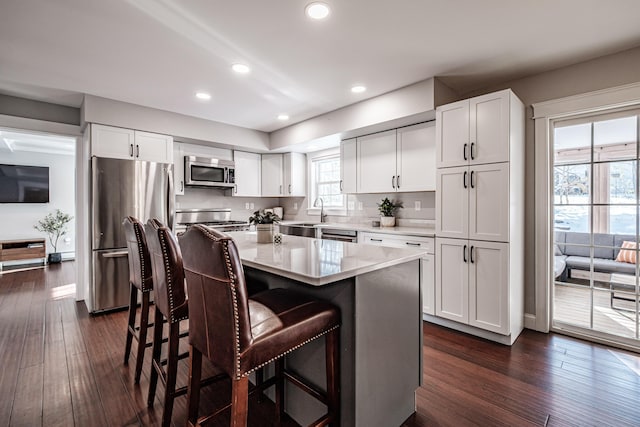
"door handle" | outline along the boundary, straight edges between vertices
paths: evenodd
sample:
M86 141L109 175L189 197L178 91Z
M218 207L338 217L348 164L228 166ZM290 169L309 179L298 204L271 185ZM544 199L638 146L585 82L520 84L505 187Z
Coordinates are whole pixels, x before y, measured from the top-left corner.
M474 255L473 257L474 251L474 246L471 246L470 249L470 262L473 263L474 263Z
M395 176L393 176L392 179L392 188L396 189L395 188Z
M182 180L180 181L181 185L181 192L184 192L184 181Z
M283 187L281 184L279 187L279 194L283 194Z
M396 179L396 183L398 190L400 187L400 176L398 175Z
M475 156L474 155L474 148L475 144L476 143L472 142L470 148L470 152L471 160L474 160Z
M467 171L465 171L463 177L463 185L465 189L468 188L467 183Z
M130 157L133 157L134 155L134 151L133 144L130 144Z
M343 189L343 180L340 180L340 190L342 193Z
M288 186L288 191L290 195L292 191L292 187L290 183Z
M128 251L116 251L118 252L114 252L103 254L104 259L105 258L113 258L124 257L128 256Z
M237 194L237 185L234 185L234 193Z
M475 188L474 183L474 171L471 171L470 178L470 186L471 188Z
M136 157L139 158L140 151L139 146L140 145L136 144Z
M467 148L468 144L466 142L463 147L463 157L465 161L468 160L467 155Z
M410 242L405 242L406 245L419 247L420 245L420 243Z
M467 245L464 245L463 248L463 260L466 264L468 262L467 259Z
M378 239L370 238L370 241L375 242L382 242L382 239Z

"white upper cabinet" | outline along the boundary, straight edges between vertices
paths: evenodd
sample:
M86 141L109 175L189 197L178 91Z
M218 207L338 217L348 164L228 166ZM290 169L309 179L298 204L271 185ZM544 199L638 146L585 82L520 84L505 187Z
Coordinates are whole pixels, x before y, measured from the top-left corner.
M100 157L140 160L164 163L173 163L173 138L170 136L115 127L96 124L91 124L91 155Z
M284 154L283 174L284 178L284 189L283 187L284 196L293 197L301 197L306 196L306 155L302 153L292 153L294 152Z
M435 125L431 122L410 126L357 138L357 193L432 191L436 190L435 173L435 155L436 151L435 138Z
M240 151L234 151L235 177L235 186L233 189L233 196L240 196L261 197L261 155L259 154Z
M355 137L341 142L340 151L340 160L341 176L340 189L342 193L357 193L357 142Z
M432 121L429 123L423 123L398 129L397 132L397 147L396 156L397 160L396 175L396 190L405 192L416 191L435 191L436 187L436 181L435 154L436 150L435 135L435 127Z
M359 193L369 193L392 192L396 192L396 129L388 131L382 132L357 138L357 187Z
M512 93L509 89L438 107L436 111L437 167L451 167L472 164L480 164L509 161L510 121L510 110Z
M262 196L269 197L276 197L283 196L283 154L263 154L261 157L261 178Z

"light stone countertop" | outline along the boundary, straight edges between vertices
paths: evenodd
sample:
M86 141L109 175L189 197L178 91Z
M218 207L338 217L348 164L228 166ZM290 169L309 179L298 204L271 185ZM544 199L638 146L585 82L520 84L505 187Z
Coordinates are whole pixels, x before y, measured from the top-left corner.
M435 237L435 226L407 226L385 227L375 227L365 224L341 223L316 223L315 227L322 228L331 228L338 229L355 230L361 232L381 233L388 234L404 235L424 237ZM284 225L292 225L304 223L312 223L311 221L289 220L280 222Z
M236 242L243 265L313 285L319 286L421 258L426 254L426 250L411 248L396 248L319 239L287 235L282 235L282 244L256 244L256 232L247 232L232 232L228 233Z

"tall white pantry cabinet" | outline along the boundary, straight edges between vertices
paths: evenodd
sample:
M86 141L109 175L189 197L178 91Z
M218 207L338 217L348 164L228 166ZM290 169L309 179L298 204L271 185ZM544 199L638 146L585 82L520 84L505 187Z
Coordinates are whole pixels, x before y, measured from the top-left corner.
M524 104L508 89L442 106L436 109L436 251L435 316L431 320L473 334L509 345L513 343L523 329L524 304Z

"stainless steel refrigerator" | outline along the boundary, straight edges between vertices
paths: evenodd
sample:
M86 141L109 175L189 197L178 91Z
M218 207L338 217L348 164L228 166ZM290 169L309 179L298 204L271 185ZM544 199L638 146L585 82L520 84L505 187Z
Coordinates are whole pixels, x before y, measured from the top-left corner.
M144 223L151 218L157 218L166 225L172 226L174 196L173 191L172 164L167 164L142 161L92 157L91 223L92 237L92 259L90 296L92 313L128 306L129 300L129 279L126 240L122 223L126 216L134 216Z

